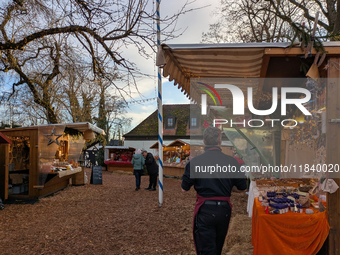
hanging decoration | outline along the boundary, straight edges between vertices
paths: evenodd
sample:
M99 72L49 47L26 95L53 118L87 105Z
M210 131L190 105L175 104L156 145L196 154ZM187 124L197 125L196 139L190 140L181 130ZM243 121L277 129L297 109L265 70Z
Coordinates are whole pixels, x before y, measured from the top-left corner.
M326 80L320 79L317 81L313 79L309 78L306 83L306 88L310 91L312 96L310 101L306 103L305 107L313 115L309 116L303 116L298 109L292 117L298 122L298 125L290 128L286 128L288 136L286 138L289 142L289 144L292 148L292 150L301 150L306 146L314 149L315 153L314 159L315 163L325 163L326 155L326 146L325 127L326 99Z
M130 102L127 102L127 105L140 104L150 101L153 101L157 99L157 97L152 98L138 100L134 100Z
M53 128L51 132L52 133L48 135L44 134L44 136L48 138L48 140L49 140L47 145L49 146L50 145L53 143L57 143L55 144L60 145L60 143L58 139L64 134L56 134L55 128Z

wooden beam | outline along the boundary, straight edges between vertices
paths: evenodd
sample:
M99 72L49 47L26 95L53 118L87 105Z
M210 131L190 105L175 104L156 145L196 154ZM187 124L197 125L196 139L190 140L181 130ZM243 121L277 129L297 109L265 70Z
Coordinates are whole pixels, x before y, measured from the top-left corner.
M266 76L267 71L269 64L270 59L270 55L264 55L263 57L261 69L260 74L260 78L265 78Z
M304 53L301 48L297 47L292 47L294 48L265 48L264 54L266 55L275 56L291 56L304 55ZM340 47L325 47L325 51L326 51L328 56L333 55L340 55ZM313 51L312 49L312 53L314 56L317 52L314 47Z
M270 55L264 55L263 58L260 73L259 82L257 90L257 96L255 100L255 107L258 108L260 101L260 96L262 92L263 87L266 75L268 68L270 60Z
M327 121L326 132L326 150L327 164L334 165L339 163L340 147L340 123L330 123L329 119L340 119L340 99L339 101L340 93L340 57L337 58L330 58L328 61L329 68L328 69L328 77L326 93L327 93L326 117ZM340 254L340 188L334 194L328 194L327 199L328 216L330 228L329 239L329 254ZM334 181L340 186L340 179L333 177Z
M8 194L9 170L9 149L10 145L8 144L0 144L0 155L1 153L0 162L0 198L4 200L5 200L8 198Z

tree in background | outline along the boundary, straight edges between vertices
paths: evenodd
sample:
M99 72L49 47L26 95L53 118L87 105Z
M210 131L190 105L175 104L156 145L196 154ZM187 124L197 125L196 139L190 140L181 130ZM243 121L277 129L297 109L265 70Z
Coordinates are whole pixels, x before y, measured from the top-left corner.
M337 0L285 0L281 1L267 0L239 0L235 1L229 0L221 0L221 8L216 12L220 19L215 23L210 25L210 30L202 35L202 41L211 43L234 42L274 42L291 41L295 40L295 35L298 34L310 33L312 27L315 19L316 12L320 12L317 35L322 40L339 40L340 24L340 13L337 9Z
M48 123L57 123L66 119L73 121L93 121L93 111L97 101L103 100L101 88L95 85L99 79L106 87L107 91L103 95L109 92L123 99L132 95L130 86L138 88L134 78L131 84L126 81L127 77L135 77L143 75L133 63L124 57L123 48L134 47L138 49L139 54L147 58L154 54L155 46L154 11L147 0L127 0L123 1L111 0L6 0L0 2L0 73L9 78L12 95L17 91L21 93L20 97L29 99L33 102L26 109L34 110L28 113ZM178 16L186 12L184 3L183 8L177 13L162 20L164 28L163 33L163 39L171 39L178 35L175 31L175 24ZM107 111L100 108L99 115L104 116ZM102 116L97 118L101 121L105 121ZM28 99L25 103L29 104Z

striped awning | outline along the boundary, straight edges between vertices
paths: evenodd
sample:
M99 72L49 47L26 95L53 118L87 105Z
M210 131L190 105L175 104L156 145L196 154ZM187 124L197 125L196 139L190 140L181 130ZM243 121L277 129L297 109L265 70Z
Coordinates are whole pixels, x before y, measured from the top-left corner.
M195 100L199 99L199 95L192 91L190 94L190 78L243 78L260 77L261 70L265 48L270 46L281 47L288 47L289 43L280 44L256 43L250 44L200 44L178 45L170 45L162 44L162 50L158 53L164 55L163 62L158 64L163 66L163 77L169 77L170 81L174 80L174 84L186 95ZM162 58L158 56L158 60Z
M193 90L190 91L190 78L256 78L265 77L265 71L268 65L270 56L302 55L303 51L298 47L290 48L291 42L284 43L245 43L223 44L162 44L157 55L156 65L163 67L163 77L169 77L169 81L173 81L186 96L196 101L199 101L199 91ZM340 42L325 42L324 45L328 53L339 55ZM259 92L256 86L252 85L255 91ZM314 49L312 54L316 53Z

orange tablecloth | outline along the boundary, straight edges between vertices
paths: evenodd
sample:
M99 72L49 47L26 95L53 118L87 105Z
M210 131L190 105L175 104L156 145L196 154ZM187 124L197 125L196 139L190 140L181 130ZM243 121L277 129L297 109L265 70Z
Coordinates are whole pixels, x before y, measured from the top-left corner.
M253 209L252 224L252 244L254 247L253 255L281 255L293 254L296 255L315 255L321 248L329 233L329 227L326 210L322 213L315 211L314 214L309 215L305 213L296 213L290 212L283 214L265 214L264 208L258 200L258 198L255 198Z

